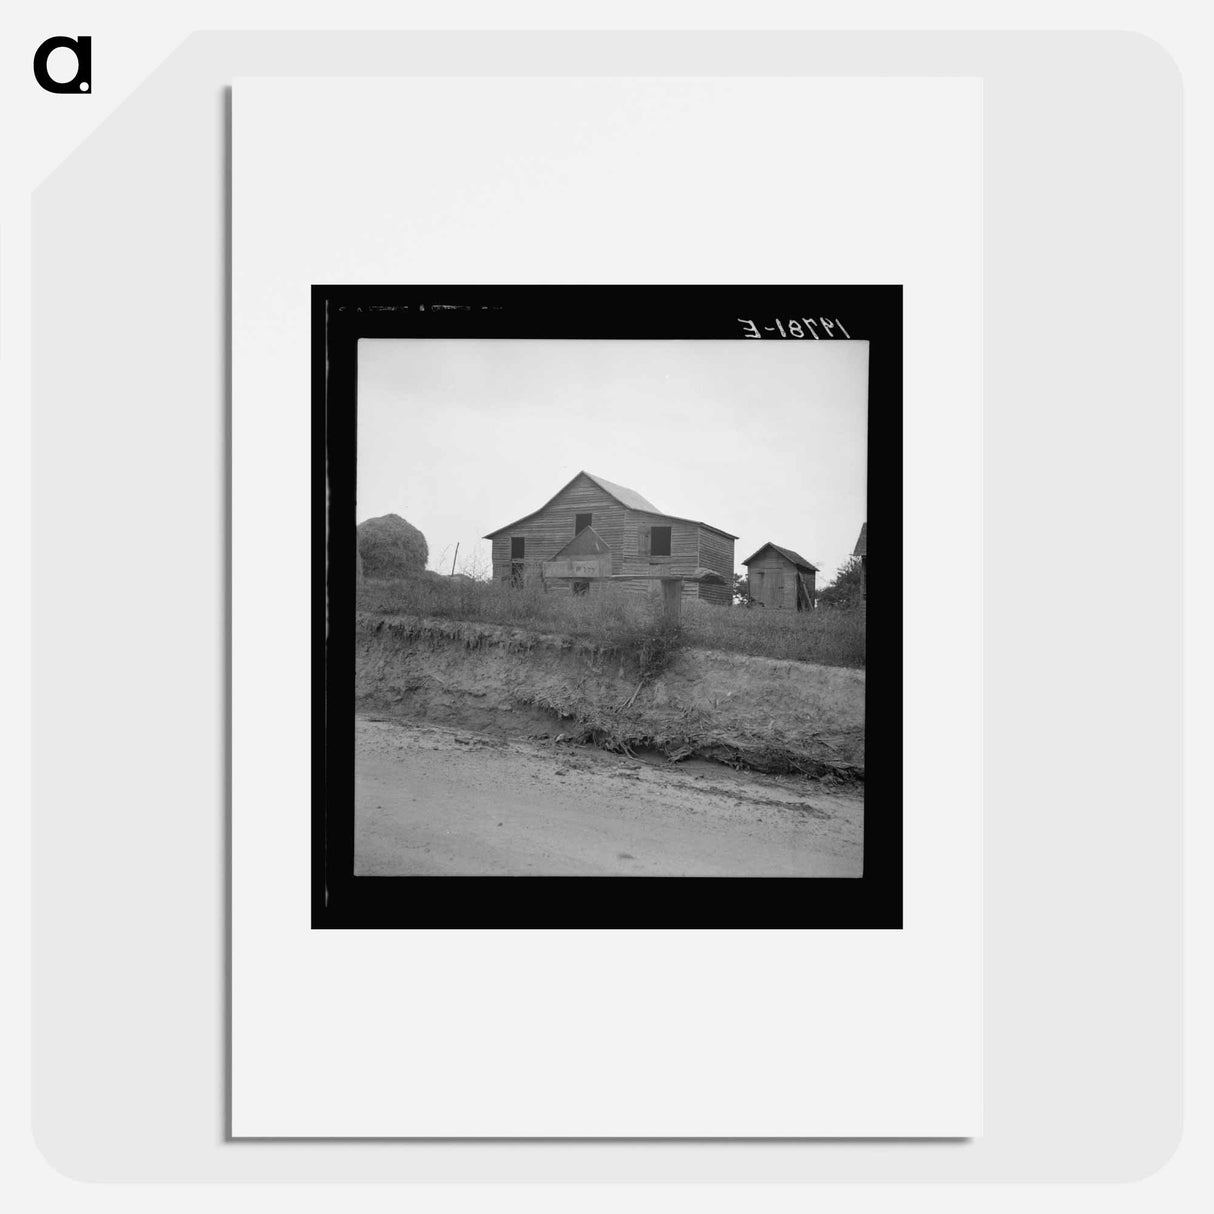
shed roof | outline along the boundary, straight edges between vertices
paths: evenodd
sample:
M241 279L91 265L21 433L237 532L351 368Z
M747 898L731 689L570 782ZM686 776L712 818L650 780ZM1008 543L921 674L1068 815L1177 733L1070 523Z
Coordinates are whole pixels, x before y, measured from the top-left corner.
M678 516L667 515L640 493L582 470L538 509L488 534L482 538L490 539L517 526L540 513L584 475L611 497L626 508L681 522L693 522L734 540L738 537L701 521Z
M592 526L588 526L583 529L551 559L556 560L568 557L578 556L601 555L610 553L611 549L596 530Z
M862 525L853 553L855 555L866 556L866 542L867 522L865 521Z
M768 542L748 558L741 563L748 566L769 547L796 565L817 572L818 567L793 550Z

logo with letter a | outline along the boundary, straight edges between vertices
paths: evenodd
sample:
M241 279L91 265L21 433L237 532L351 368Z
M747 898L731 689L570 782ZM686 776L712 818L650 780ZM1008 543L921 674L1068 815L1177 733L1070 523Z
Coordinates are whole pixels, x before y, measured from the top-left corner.
M79 36L74 39L63 36L48 38L36 49L33 60L33 71L38 84L46 91L54 93L87 93L91 91L91 36ZM53 79L46 68L52 52L59 49L69 49L75 56L77 67L76 73L70 81L61 82Z

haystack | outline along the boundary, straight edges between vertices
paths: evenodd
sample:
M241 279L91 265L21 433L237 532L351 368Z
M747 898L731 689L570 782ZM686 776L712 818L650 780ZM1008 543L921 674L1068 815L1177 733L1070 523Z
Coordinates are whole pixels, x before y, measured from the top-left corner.
M428 557L428 546L422 533L397 514L388 514L364 521L357 527L357 550L361 563L363 575L366 579L383 580L418 576L424 571Z

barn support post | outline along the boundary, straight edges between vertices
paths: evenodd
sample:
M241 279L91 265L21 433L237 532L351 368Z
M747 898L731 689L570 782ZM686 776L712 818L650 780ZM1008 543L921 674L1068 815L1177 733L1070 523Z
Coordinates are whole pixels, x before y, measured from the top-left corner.
M666 623L674 626L679 621L684 579L680 578L663 578L661 582L663 594L663 616Z
M661 581L663 599L662 613L665 623L678 625L685 583L726 584L723 575L704 567L697 567L689 571L673 574L669 572L657 573L633 573L612 575L606 580L623 582L642 581Z

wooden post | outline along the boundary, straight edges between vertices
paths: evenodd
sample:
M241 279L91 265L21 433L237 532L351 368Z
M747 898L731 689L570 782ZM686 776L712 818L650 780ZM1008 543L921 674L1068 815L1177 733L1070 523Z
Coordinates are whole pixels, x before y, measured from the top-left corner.
M663 591L663 611L665 620L668 624L675 625L679 622L683 583L683 578L661 578L661 583Z

